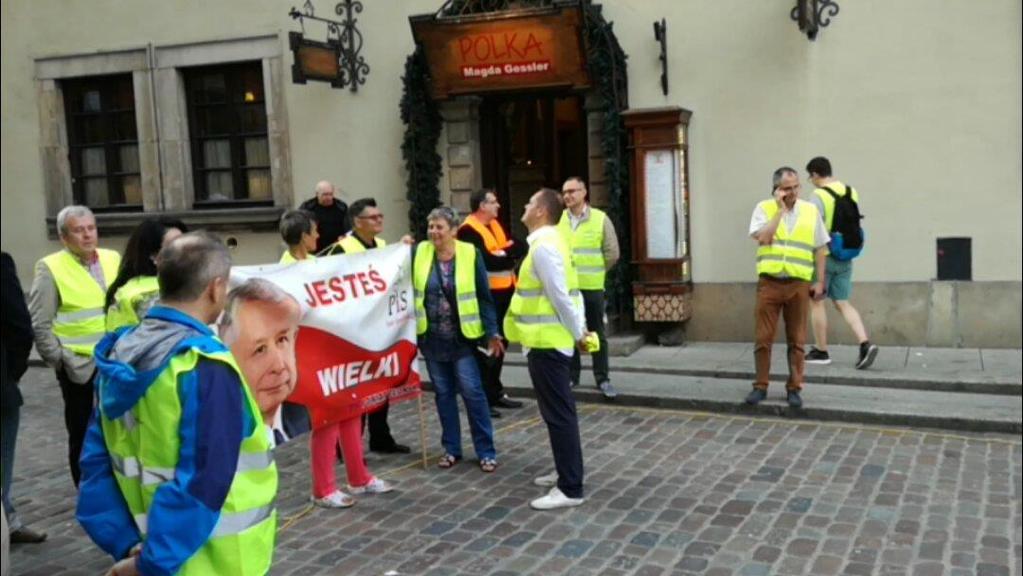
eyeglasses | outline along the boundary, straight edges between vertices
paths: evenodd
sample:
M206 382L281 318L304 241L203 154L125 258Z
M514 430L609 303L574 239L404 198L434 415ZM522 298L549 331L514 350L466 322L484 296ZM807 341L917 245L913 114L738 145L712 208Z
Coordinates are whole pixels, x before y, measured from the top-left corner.
M356 216L357 219L377 221L381 221L385 218L383 214L372 214L374 215L362 216Z

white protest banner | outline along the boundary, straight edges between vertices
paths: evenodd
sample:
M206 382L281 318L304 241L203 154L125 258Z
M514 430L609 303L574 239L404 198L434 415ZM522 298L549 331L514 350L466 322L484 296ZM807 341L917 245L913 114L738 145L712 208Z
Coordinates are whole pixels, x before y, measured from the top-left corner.
M401 244L360 253L325 257L288 264L233 267L231 274L232 287L254 276L271 281L292 295L301 305L303 314L296 342L298 383L288 401L304 405L309 409L311 424L315 428L372 410L387 401L393 402L417 397L420 393L420 378L417 361L416 332L411 277L411 256L408 246Z

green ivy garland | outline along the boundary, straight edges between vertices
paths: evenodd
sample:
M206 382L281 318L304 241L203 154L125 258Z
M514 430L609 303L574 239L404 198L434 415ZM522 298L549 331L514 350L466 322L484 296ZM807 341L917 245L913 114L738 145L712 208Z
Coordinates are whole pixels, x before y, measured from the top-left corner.
M606 293L609 308L624 317L630 316L632 308L631 283L631 249L629 223L629 165L625 130L621 112L628 108L627 91L626 57L613 32L612 25L604 19L600 6L586 3L584 7L586 20L587 62L590 76L601 99L604 113L601 145L605 161L604 178L610 200L608 212L620 241L621 263L608 274ZM436 152L443 123L437 104L431 97L429 71L422 48L418 47L406 60L401 103L401 118L405 125L402 153L407 174L406 198L410 201L409 212L410 228L417 237L425 237L426 217L431 210L440 204L439 182L442 175L442 159Z
M407 57L403 82L403 93L400 103L401 118L406 127L401 150L407 175L406 184L406 197L409 201L408 213L411 233L418 238L425 238L429 212L441 204L439 184L442 173L442 158L436 151L443 124L440 112L430 93L430 80L428 66L422 48L418 46L414 53Z

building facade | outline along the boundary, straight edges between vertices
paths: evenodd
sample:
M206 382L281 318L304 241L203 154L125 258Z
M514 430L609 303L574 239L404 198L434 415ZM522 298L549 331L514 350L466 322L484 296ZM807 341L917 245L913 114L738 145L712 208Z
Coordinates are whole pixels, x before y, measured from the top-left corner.
M868 241L857 262L853 297L876 341L883 344L1020 347L1023 319L1021 93L1021 3L1017 0L970 2L847 0L813 42L789 18L795 1L731 2L704 0L684 3L605 1L601 8L627 58L629 111L676 106L692 111L688 132L688 217L693 305L686 336L696 340L748 340L752 330L755 249L746 232L753 205L769 194L771 172L784 164L801 170L813 155L831 158L837 177L859 189ZM231 238L238 263L274 262L282 250L275 223L281 212L309 198L317 180L333 180L345 201L374 195L386 214L385 237L393 240L409 229L399 104L406 58L416 48L408 17L438 12L441 0L365 0L357 20L369 73L355 92L321 83L293 84L288 33L301 29L280 3L266 1L81 3L13 0L2 4L2 243L27 281L33 262L58 246L52 224L58 209L76 200L97 210L103 246L122 249L127 231L147 212L171 212ZM578 173L590 179L593 205L607 205L599 145L600 113L587 90L513 90L456 96L439 103L445 125L437 149L443 160L440 199L466 211L471 189L496 185L512 222L521 214L524 191ZM667 95L661 87L661 49L651 25L663 18L667 25ZM969 280L946 280L939 275L938 259L969 263ZM840 322L830 323L836 343L852 338ZM307 38L326 37L326 31L306 21ZM318 3L317 15L335 17L332 3Z

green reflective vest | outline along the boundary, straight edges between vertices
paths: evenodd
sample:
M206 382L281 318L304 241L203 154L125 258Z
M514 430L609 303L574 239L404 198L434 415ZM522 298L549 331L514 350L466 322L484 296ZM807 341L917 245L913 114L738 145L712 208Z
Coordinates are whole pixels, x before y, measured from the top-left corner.
M541 236L530 247L529 251L520 268L518 282L503 324L505 336L510 342L519 342L525 347L540 349L563 349L575 347L575 341L570 331L563 326L552 303L544 294L542 284L533 271L533 259L535 251L542 246L552 245L561 254L570 296L581 306L581 296L576 272L569 249L562 235L558 233Z
M572 229L568 209L564 211L558 225L559 230L570 245L574 263L578 277L579 288L583 290L603 290L605 286L605 263L602 250L604 237L604 229L606 214L601 210L589 207L589 217L585 220L581 221L576 229Z
M285 250L281 257L279 261L280 264L288 264L295 263L299 261L287 250ZM315 260L316 256L312 254L308 254L305 260Z
M340 239L337 243L339 245L343 248L345 253L349 254L361 252L365 252L367 249L357 237L352 232ZM374 239L376 243L376 247L379 248L386 246L386 241L378 237Z
M178 377L194 369L201 357L223 362L237 372L243 390L246 408L256 423L253 432L242 441L236 472L216 526L209 539L180 569L180 575L230 574L235 575L265 575L270 569L275 539L277 515L274 505L278 479L269 438L256 402L231 354L226 351L209 353L192 348L173 357L136 405L118 419L109 419L100 409L100 421L116 481L144 540L147 533L147 513L157 491L163 483L173 480L179 457L182 408L178 388Z
M460 325L463 336L470 340L476 340L484 336L484 328L481 319L476 291L476 248L472 244L456 240L454 261L455 271L455 294ZM430 241L422 241L417 245L413 267L413 280L417 329L417 335L424 335L429 327L425 307L425 294L427 282L435 261L435 247Z
M757 275L766 275L777 278L792 278L808 281L812 279L814 268L814 244L817 221L820 217L816 206L806 201L797 200L799 214L794 229L790 230L786 227L784 219L779 223L772 244L759 246L757 253ZM777 202L771 198L758 203L769 219L774 217L778 210Z
M138 325L141 321L137 312L141 304L147 301L157 299L159 295L159 284L156 276L138 276L128 281L115 292L114 300L106 313L106 329L109 333L122 327Z
M57 337L63 347L77 354L92 356L95 346L106 333L105 311L105 292L78 259L69 250L62 250L42 258L52 275L59 294L60 303L52 325L53 334ZM121 255L112 250L96 249L106 285L116 277Z

